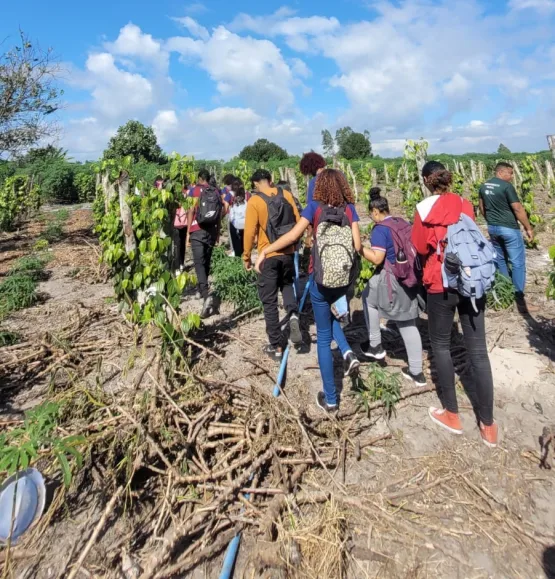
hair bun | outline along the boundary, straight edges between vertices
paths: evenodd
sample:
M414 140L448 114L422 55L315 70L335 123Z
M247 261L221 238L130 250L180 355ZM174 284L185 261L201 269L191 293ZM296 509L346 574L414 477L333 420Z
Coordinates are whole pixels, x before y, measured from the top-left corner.
M381 189L378 187L374 187L370 189L370 200L372 201L377 200L381 198Z

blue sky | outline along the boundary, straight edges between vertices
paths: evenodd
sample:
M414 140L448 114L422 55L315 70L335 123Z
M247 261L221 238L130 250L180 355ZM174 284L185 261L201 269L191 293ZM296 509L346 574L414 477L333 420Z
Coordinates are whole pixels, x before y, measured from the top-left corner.
M132 117L153 126L164 149L207 158L229 158L260 136L276 141L292 153L321 148L321 130L349 125L356 130L370 129L375 151L383 156L400 154L406 138L427 138L432 152L493 152L502 141L513 150L535 151L546 148L546 134L555 132L555 0L370 0L267 2L207 0L203 2L98 0L93 5L59 0L52 2L32 0L23 4L11 3L1 9L0 38L15 39L19 27L43 46L53 46L63 65L64 110L60 115L60 143L78 160L98 158L116 128Z

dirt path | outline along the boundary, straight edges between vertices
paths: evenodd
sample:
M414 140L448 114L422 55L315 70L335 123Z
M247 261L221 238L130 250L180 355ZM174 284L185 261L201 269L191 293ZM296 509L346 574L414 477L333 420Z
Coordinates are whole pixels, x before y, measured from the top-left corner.
M541 315L526 319L514 312L488 313L488 341L495 382L495 413L501 429L501 447L493 452L482 445L467 398L459 387L465 432L460 438L439 432L427 419L427 407L438 402L432 391L399 402L395 415L388 420L380 409L364 414L347 380L343 381L342 408L338 421L329 420L330 446L341 452L342 439L349 448L344 466L330 474L315 469L305 477L302 490L314 497L323 492L332 502L300 511L291 501L291 526L286 516L278 530L282 544L301 546L312 566L299 567L298 577L333 577L332 567L321 566L324 560L343 559L349 577L533 578L554 577L543 571L546 561L555 565L555 470L540 470L538 438L544 426L555 425L555 305L542 299L546 250L528 256L532 279L537 279L535 300L543 306ZM106 341L105 366L101 377L104 389L131 389L144 364L128 329L123 329L108 283L103 282L88 209L71 212L64 241L52 246L53 259L48 266L49 279L41 284L42 303L12 316L5 325L30 339L47 331L53 334L92 310L107 319L99 337L92 322L88 339ZM213 371L216 378L239 383L255 369L269 367L259 352L266 341L262 316L233 321L231 309L224 307L221 316L210 321L198 340L207 347L217 347L226 362ZM321 386L317 362L314 325L309 326L310 350L303 353L293 352L289 362L286 394L292 405L305 413L315 425L323 422L313 400ZM41 565L33 570L38 579L55 576L66 561L75 530L87 524L84 508L52 522L50 547L41 546ZM274 568L262 572L257 565L267 545L253 531L245 534L237 565L236 577L285 577L285 564L278 562ZM28 387L2 387L2 414L11 419L49 395L45 382ZM38 224L0 241L0 277L14 260L30 249L41 229ZM402 342L386 333L389 369L396 370L403 362ZM196 570L193 577L218 577L222 558ZM365 335L360 314L348 330L348 339L355 343ZM256 377L258 386L272 389L277 367ZM201 304L189 295L184 302L185 311L198 309ZM107 536L121 536L126 529L124 519ZM469 370L462 357L457 369L464 382ZM426 356L430 351L425 322L421 321ZM391 438L367 448L366 443L380 436ZM355 458L352 446L360 445L361 460ZM457 353L462 349L460 334L454 342ZM103 577L103 572L87 572L82 576Z

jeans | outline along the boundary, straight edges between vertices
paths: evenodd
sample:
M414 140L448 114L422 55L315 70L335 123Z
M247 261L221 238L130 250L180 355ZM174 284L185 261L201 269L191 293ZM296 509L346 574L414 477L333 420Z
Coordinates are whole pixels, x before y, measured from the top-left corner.
M229 223L229 229L231 245L234 252L235 257L242 257L243 253L244 231L243 229L236 229L232 223Z
M209 287L208 278L210 274L211 259L213 250L217 239L217 229L214 231L199 230L191 233L190 238L195 270L197 277L199 292L205 301L209 295Z
M520 229L513 229L505 227L492 225L488 227L489 235L496 252L496 266L500 274L512 280L518 297L524 297L526 281L526 258L524 241ZM511 270L509 273L508 262L510 265Z
M337 394L335 384L333 358L331 347L332 340L334 340L344 356L351 350L339 322L332 313L331 305L346 294L346 288L342 288L331 290L312 283L310 287L310 292L317 333L317 345L318 361L327 405L337 405Z
M474 309L470 299L462 297L457 292L446 292L435 294L428 294L428 308L429 332L437 375L437 393L444 409L458 414L458 406L455 385L455 373L450 349L451 343L451 335L456 309L458 312L463 332L466 349L472 367L474 384L465 388L481 423L489 427L493 422L493 377L487 347L485 329L485 297L477 301L478 314Z
M278 307L278 291L282 291L284 306L288 314L295 313L298 309L293 285L294 275L294 255L279 255L265 259L258 279L258 293L263 306L267 333L270 345L274 347L281 347L283 343Z

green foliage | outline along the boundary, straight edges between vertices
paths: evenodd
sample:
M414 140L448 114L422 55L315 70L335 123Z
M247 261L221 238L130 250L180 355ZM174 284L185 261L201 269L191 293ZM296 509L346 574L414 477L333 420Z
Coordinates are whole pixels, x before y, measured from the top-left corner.
M348 160L359 159L366 159L372 156L372 149L368 133L360 133L352 132L342 140L339 150L340 156Z
M395 406L400 399L401 393L400 385L401 383L400 375L396 373L394 374L383 368L377 364L371 364L366 378L363 378L361 374L355 379L355 391L361 406L368 412L369 412L373 402L383 402L385 414L390 418L395 412Z
M261 306L257 289L257 281L256 274L253 270L247 271L244 266L241 258L228 257L225 248L221 247L216 247L213 253L212 260L212 267L213 287L216 293L221 300L232 303L235 307L238 313L246 312Z
M64 160L54 160L40 163L36 168L36 173L40 183L44 199L60 203L76 203L79 199L79 193L74 182L75 170L73 165Z
M42 235L42 236L47 242L52 243L59 241L63 238L64 234L62 225L58 222L54 221L49 223L46 228Z
M103 156L103 160L109 160L122 159L126 157L131 157L134 162L144 161L148 162L161 164L166 163L167 159L162 150L158 144L156 136L152 127L148 127L135 120L130 120L124 125L119 127L115 136L110 139L108 147L104 152Z
M0 284L0 320L10 313L16 311L29 307L37 301L38 297L36 292L37 286L37 282L32 275L27 274L17 273L6 277Z
M81 436L69 436L61 437L57 435L56 430L61 409L60 405L52 402L46 402L26 412L23 426L0 435L0 471L9 475L21 470L25 470L39 458L39 451L45 451L57 460L66 487L70 486L72 479L72 466L69 460L73 460L78 468L82 465L83 458L77 447L85 443L86 439Z
M458 172L453 172L453 179L452 188L453 192L461 196L463 196L465 191L464 186L464 178L462 174Z
M61 95L64 93L56 87L55 80L61 70L53 58L52 49L43 51L38 45L34 45L21 30L18 44L0 55L0 153L7 152L15 154L30 147L54 131L54 127L49 121L50 115L58 109Z
M535 196L533 190L533 188L536 182L536 171L533 163L537 158L533 155L528 155L521 163L522 184L521 185L521 196L522 204L528 216L530 222L533 227L543 222L543 218L538 214L536 213L537 209L535 202ZM533 249L537 249L538 245L537 239L530 243L527 239L526 243L527 247Z
M511 279L504 276L497 272L495 278L494 285L487 295L487 303L488 307L496 311L501 311L506 310L513 306L515 299L515 289Z
M332 157L335 153L335 143L330 131L326 129L321 131L322 137L322 145L325 157Z
M16 176L8 177L0 187L0 231L9 231L14 229L22 219L26 218L32 211L37 211L40 206L40 196L38 188L34 183L32 179L25 176L17 175Z
M46 250L49 246L49 242L45 239L38 239L33 246L33 250L37 252L40 252Z
M366 259L362 258L362 263L360 273L357 281L356 292L357 297L361 296L368 282L374 274L375 270L375 266Z
M0 330L0 347L10 346L16 344L21 341L21 336L17 333L6 330Z
M95 177L93 173L88 171L80 171L75 174L74 179L74 184L77 191L77 197L79 202L82 203L93 201L95 198L96 187L95 182Z
M49 260L46 256L38 255L30 255L21 258L13 265L8 273L9 276L23 274L30 276L35 280L39 280L43 275L45 266Z
M287 152L276 144L266 139L258 139L253 145L249 145L243 148L239 155L239 159L246 161L253 161L258 163L265 162L272 160L283 160L288 158Z
M497 154L503 156L511 155L511 152L509 148L507 147L502 143L498 146Z
M546 292L547 297L551 299L555 299L555 244L549 248L549 256L553 263L552 268L548 275L548 284Z

